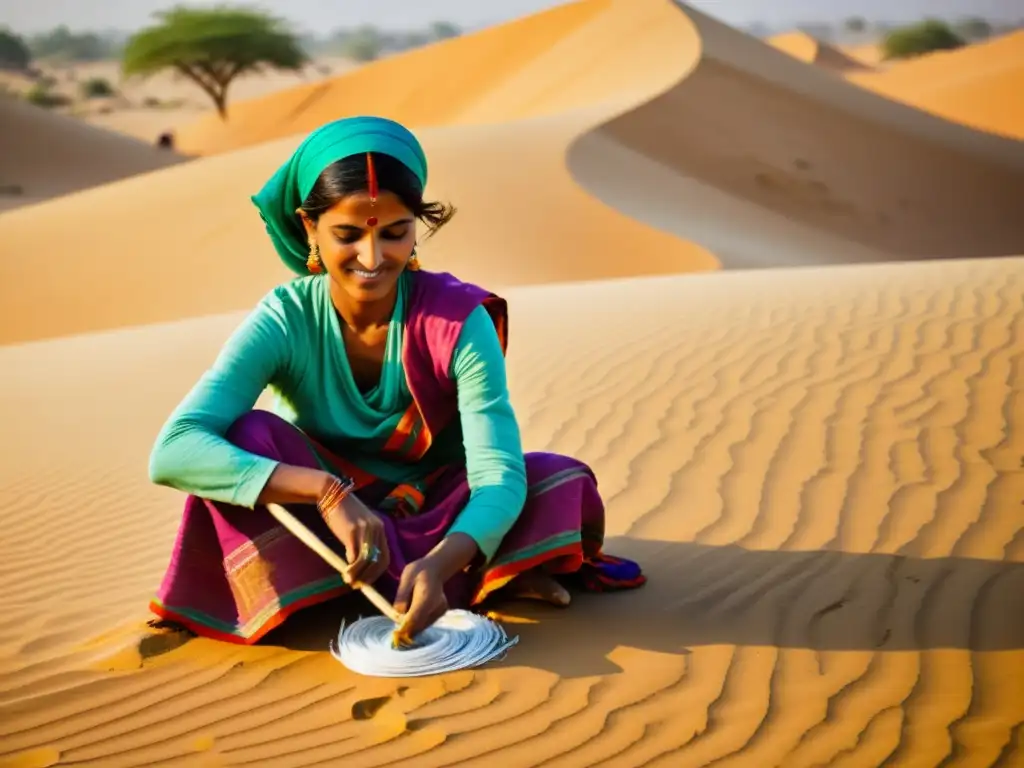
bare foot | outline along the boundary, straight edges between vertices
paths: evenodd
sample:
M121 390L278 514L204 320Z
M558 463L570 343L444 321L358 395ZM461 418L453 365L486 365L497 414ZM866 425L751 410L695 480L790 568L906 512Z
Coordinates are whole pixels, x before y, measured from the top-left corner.
M540 600L561 607L569 606L572 597L569 592L551 576L539 570L535 569L526 572L515 578L506 588L509 595L515 597Z

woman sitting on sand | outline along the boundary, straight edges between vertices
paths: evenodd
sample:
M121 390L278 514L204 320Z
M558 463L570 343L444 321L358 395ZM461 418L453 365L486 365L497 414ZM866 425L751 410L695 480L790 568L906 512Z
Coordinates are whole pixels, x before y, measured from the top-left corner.
M152 481L189 493L172 557L152 611L201 635L252 644L295 611L347 591L343 578L287 531L261 505L284 504L325 541L338 540L350 565L350 581L374 584L406 616L404 630L412 638L452 607L473 607L495 591L568 605L569 595L555 573L593 591L635 587L645 580L636 564L601 554L605 512L590 468L574 459L548 453L524 453L505 382L506 303L494 294L445 274L419 270L415 249L417 218L433 232L453 216L452 208L422 199L428 168L420 144L406 128L385 118L363 117L335 121L314 131L253 199L279 256L301 277L270 291L230 338L216 360L167 421L157 440L149 463ZM276 396L275 413L252 409L267 386Z

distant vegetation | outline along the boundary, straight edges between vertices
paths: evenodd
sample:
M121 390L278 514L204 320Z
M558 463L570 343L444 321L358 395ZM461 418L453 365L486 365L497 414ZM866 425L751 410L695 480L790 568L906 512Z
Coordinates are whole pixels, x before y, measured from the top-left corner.
M111 84L106 79L99 77L94 77L86 80L80 84L80 90L82 97L86 99L103 98L110 97L115 95L115 91Z
M308 60L297 39L280 20L258 11L239 8L177 8L157 14L160 23L136 33L126 44L122 64L124 74L144 76L166 70L177 72L195 82L211 99L222 119L227 117L227 93L232 82L242 74L270 69L301 71Z
M319 38L309 37L304 40L305 47L314 55L336 55L362 62L372 61L388 55L424 46L436 42L460 36L463 30L450 22L435 22L424 30L396 33L368 25L352 29L339 29L324 37Z
M397 32L369 25L299 36L291 31L283 21L246 6L177 7L157 15L157 23L130 36L115 32L73 31L62 25L44 33L24 36L0 27L0 69L23 71L34 77L34 86L23 95L31 102L46 107L66 106L72 99L55 91L55 83L43 75L41 67L50 62L61 64L121 59L124 74L143 76L161 71L174 71L190 79L207 94L222 117L226 117L229 87L239 75L271 69L301 71L316 57L337 56L364 63L462 35L464 31L450 22L438 21L421 30ZM965 45L1024 28L1024 23L994 23L977 16L947 21L931 19L905 26L854 16L837 23L806 23L795 26L820 41L849 44L880 43L885 58L898 59ZM79 98L91 99L115 96L115 88L105 80L93 78L78 85ZM764 38L794 27L774 28L760 22L744 26L746 32ZM330 70L320 66L315 71L323 75ZM150 107L159 103L150 98Z
M35 83L25 94L24 98L33 105L45 108L51 108L68 106L72 101L66 96L53 90L50 84L46 80Z
M887 33L882 40L882 51L885 59L897 59L913 57L935 51L956 49L965 45L966 41L944 22L932 18L919 23L895 29Z
M387 54L458 36L462 30L448 22L435 22L425 32L389 33L372 26L338 31L325 38L299 38L290 31L283 21L256 10L238 7L192 8L180 6L158 15L159 23L132 36L125 44L122 65L125 75L146 75L165 70L175 71L194 81L211 99L222 118L227 117L227 94L232 81L242 74L270 69L299 71L309 63L311 55L336 54L362 62L369 62Z
M31 54L28 47L23 39L7 29L0 28L0 69L21 70L27 70L31 61Z
M156 15L156 24L128 36L115 32L73 31L62 25L47 32L23 37L0 27L0 69L20 70L35 78L34 86L22 95L34 104L47 107L67 106L73 99L54 90L56 84L42 74L48 64L62 65L120 59L124 76L145 76L162 71L173 71L191 80L208 95L221 117L227 116L228 92L233 81L243 74L269 69L301 71L316 56L337 56L365 62L462 35L462 30L453 23L438 20L422 30L395 32L368 25L314 35L298 36L281 20L249 7L220 5L213 7L178 6ZM115 96L115 88L107 80L93 78L78 84L78 96L84 100ZM319 67L316 71L323 75L330 70Z
M908 29L916 29L928 24L942 25L964 44L977 42L1024 28L1024 19L1015 23L995 23L979 17L968 17L944 21L931 20L909 25L901 25L879 20L873 21L857 16L845 19L842 23L808 22L776 28L760 23L745 25L744 30L750 34L763 38L795 28L823 42L854 44L881 41L890 34ZM912 37L936 40L933 30L924 34L917 32Z
M308 56L336 55L364 62L416 48L463 34L463 30L448 21L438 21L421 30L397 32L370 25L337 29L318 34L298 36L299 45ZM0 67L18 68L16 47L19 41L34 60L49 59L76 62L119 59L122 55L127 37L117 32L71 31L65 26L60 26L48 32L23 38L0 28ZM852 43L875 41L903 27L894 23L854 16L837 23L811 22L775 27L759 22L744 25L743 30L760 38L795 28L823 41ZM969 44L1024 27L1024 19L1016 23L995 23L979 17L966 17L943 22L956 36ZM205 12L217 12L225 8L205 8Z
M34 59L62 60L68 62L83 62L107 60L117 58L120 54L121 42L114 34L101 34L93 32L73 32L65 26L60 26L48 32L30 37L27 43Z
M422 30L395 32L369 25L353 28L344 28L320 35L305 35L296 38L307 56L336 55L364 62L462 35L462 30L456 24L438 20ZM59 60L66 62L83 62L118 59L122 57L128 37L114 33L74 32L62 25L50 31L23 40L13 33L0 30L0 67L4 66L5 47L14 44L5 37L21 42L31 58ZM252 15L263 15L243 7L233 9L222 7L194 9L198 12L219 14L225 11L243 12ZM173 11L190 10L179 6Z
M846 20L843 25L846 30L854 34L860 34L865 32L868 28L868 24L866 20L860 17L851 17Z
M1005 28L997 28L983 18L974 17L961 20L953 25L952 28L957 35L969 43L984 40L996 34L1001 34L1012 30Z

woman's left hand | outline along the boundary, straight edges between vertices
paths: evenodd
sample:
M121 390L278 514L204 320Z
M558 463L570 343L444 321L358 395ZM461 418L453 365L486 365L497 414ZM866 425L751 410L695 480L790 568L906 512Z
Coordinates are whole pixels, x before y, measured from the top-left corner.
M405 621L397 631L396 636L406 641L412 640L422 631L430 626L444 615L449 607L444 591L445 580L438 563L428 556L407 565L402 573L394 605L397 611L405 615Z

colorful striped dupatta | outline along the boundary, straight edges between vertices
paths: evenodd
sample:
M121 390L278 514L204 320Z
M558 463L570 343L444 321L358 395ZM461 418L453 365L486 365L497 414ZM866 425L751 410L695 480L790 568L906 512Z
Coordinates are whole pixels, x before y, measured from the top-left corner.
M253 644L297 610L342 594L348 589L338 574L258 506L254 511L189 495L167 572L150 607L159 617L182 624L198 634L236 643ZM601 590L639 587L646 580L636 564L603 555L604 507L591 469L575 459L550 453L527 453L528 496L522 512L489 564L463 572L445 584L451 607L475 607L522 572L542 565L549 573L569 575L582 589ZM392 601L404 566L426 555L443 538L471 496L464 464L437 468L415 485L392 485L361 470L275 414L255 409L237 421L225 437L240 448L293 465L324 468L354 478L360 499L382 514L391 556L389 569L374 585ZM414 402L400 419L383 452L415 463L457 414L454 382L447 375L464 318L481 303L488 307L505 349L507 320L504 300L450 276L418 271L407 317L403 363ZM324 541L344 556L343 548L312 508L300 505L291 510Z

